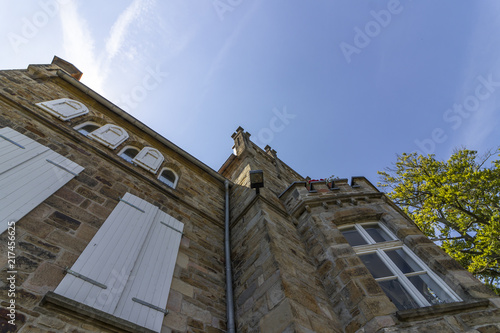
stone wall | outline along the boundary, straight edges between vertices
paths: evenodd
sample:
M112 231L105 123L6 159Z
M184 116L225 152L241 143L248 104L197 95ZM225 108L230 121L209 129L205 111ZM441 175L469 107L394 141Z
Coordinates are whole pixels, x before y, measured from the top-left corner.
M298 222L297 226L308 253L313 259L326 293L345 332L493 332L500 331L497 308L499 301L488 289L426 237L420 231L395 205L390 202L367 181L361 177L354 179L349 185L346 179L336 180L334 184L314 183L312 187L302 183L292 185L281 198L287 208L290 215L297 218ZM461 298L463 302L437 305L426 308L399 311L385 294L339 230L338 226L369 221L379 221L383 223Z
M64 276L64 269L72 265L124 194L129 192L146 200L185 224L167 307L169 314L165 316L163 332L221 332L225 330L225 298L223 236L224 208L224 186L221 180L215 178L137 127L62 80L54 74L58 67L52 66L30 66L29 71L0 71L0 127L9 126L84 167L84 171L16 223L16 261L17 269L16 294L17 317L15 331L6 323L4 313L0 317L0 331L39 332L108 332L119 331L115 327L73 314L63 313L41 302L45 294L57 286ZM153 174L118 157L116 152L131 142L138 146L151 146L160 150L165 157L164 166L172 167L180 176L177 188L173 189L160 182ZM125 128L130 136L129 140L112 150L78 133L72 127L89 120L102 124L112 123ZM90 110L89 114L64 122L49 115L34 104L38 102L65 97L84 103ZM0 258L0 296L3 311L8 303L6 279L7 258ZM0 253L6 253L6 232L0 235Z

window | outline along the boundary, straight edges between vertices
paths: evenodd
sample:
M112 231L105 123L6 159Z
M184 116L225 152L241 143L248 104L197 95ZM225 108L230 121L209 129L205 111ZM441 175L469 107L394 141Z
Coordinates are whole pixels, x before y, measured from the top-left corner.
M101 126L94 123L88 123L88 122L81 125L75 127L76 130L83 135L86 136L92 132L98 129Z
M117 147L129 137L128 133L122 128L118 126L111 124L107 124L88 134L88 138L89 137L114 150Z
M339 229L371 273L382 289L399 310L411 309L438 304L460 301L458 296L414 254L383 225L377 222L357 224Z
M119 154L119 156L128 162L132 164L133 160L139 152L139 150L133 147L125 147Z
M144 147L137 155L133 160L133 163L140 166L145 169L153 173L156 173L164 159L164 157L157 149L150 147Z
M54 291L56 294L160 333L167 302L184 225L177 220L146 201L127 192L84 250L77 260Z
M56 117L62 120L69 120L76 117L89 113L88 108L84 104L77 101L65 98L37 103L35 104L47 112Z
M6 230L8 222L17 221L41 203L84 169L84 168L68 159L22 134L8 127L0 128L0 173L0 233Z
M164 169L160 174L158 178L161 181L167 185L173 188L175 188L177 184L178 180L178 178L176 174L170 169Z

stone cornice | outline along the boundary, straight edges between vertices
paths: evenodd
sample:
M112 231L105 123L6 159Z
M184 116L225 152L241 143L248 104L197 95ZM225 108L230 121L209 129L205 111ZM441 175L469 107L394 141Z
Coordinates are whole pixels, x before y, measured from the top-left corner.
M330 195L320 195L301 199L299 204L294 207L290 214L296 218L302 214L305 209L306 211L306 205L310 208L327 205L338 205L339 201L348 200L352 199L357 200L361 198L376 199L381 199L385 198L384 193L378 192L373 193L358 193Z

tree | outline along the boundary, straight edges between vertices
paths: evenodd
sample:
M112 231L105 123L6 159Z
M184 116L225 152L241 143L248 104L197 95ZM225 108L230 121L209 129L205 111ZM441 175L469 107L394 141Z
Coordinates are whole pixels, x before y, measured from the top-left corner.
M433 155L424 156L414 153L398 156L395 166L378 173L382 176L378 186L387 187L390 191L387 195L412 218L425 235L442 247L449 255L459 261L462 265L500 295L500 159L486 163L499 153L500 149L489 152L482 157L478 156L476 151L461 149L455 151L448 161L437 161Z

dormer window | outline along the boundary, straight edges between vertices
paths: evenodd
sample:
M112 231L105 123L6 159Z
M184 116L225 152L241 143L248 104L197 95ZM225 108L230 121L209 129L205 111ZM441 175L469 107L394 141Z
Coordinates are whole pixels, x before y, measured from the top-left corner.
M134 158L132 161L135 164L155 174L158 170L164 160L164 156L156 149L152 147L144 147Z
M177 184L178 180L178 178L176 174L170 169L164 169L160 174L158 178L161 181L170 187L175 188Z
M74 128L79 132L79 133L85 136L98 129L100 126L94 123L84 123Z
M133 147L125 147L118 155L125 160L130 163L132 163L133 160L139 152L139 150Z
M66 98L62 98L56 100L40 102L35 104L47 112L56 117L64 121L89 113L89 109L82 103L77 101Z
M111 124L107 124L87 135L91 138L112 149L114 149L126 140L129 136L127 132L122 128L116 125Z

